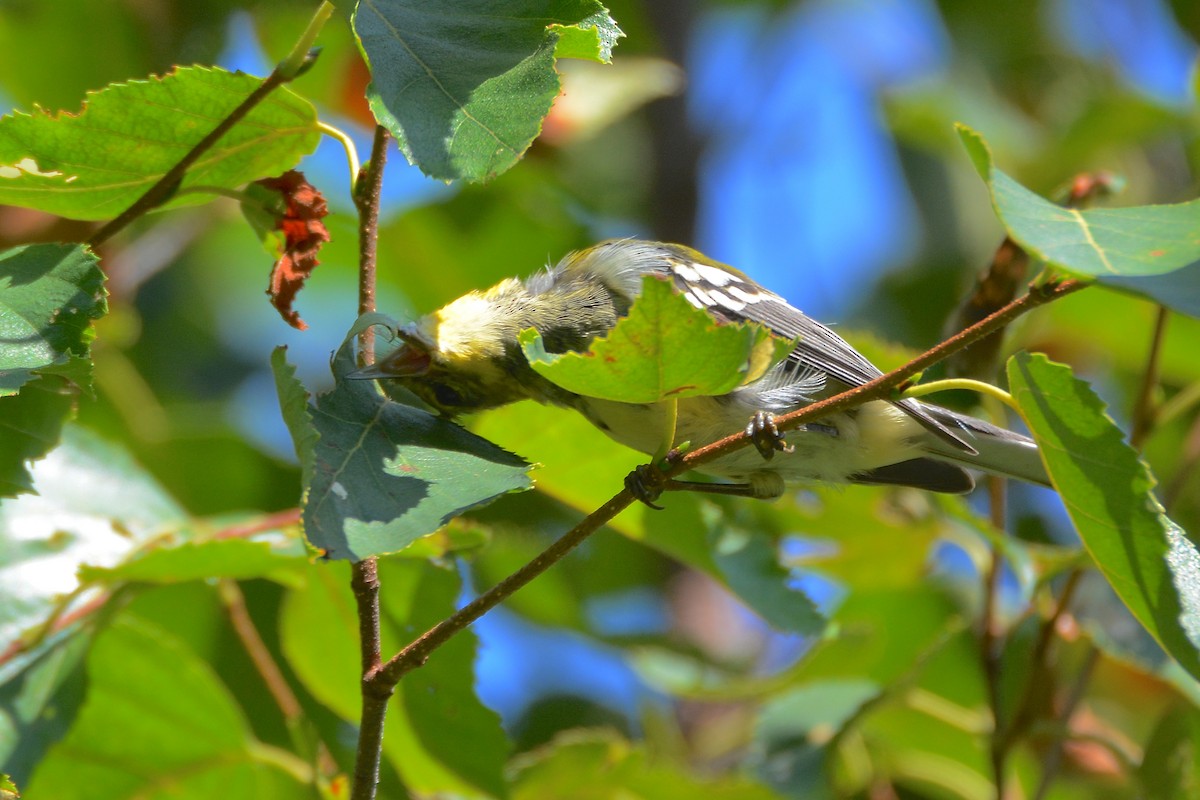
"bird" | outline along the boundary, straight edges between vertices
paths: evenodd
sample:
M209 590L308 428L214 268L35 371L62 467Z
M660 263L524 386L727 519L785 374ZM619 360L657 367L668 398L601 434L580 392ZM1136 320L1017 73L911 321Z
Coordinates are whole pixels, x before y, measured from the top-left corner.
M911 398L872 401L820 418L780 436L773 417L871 381L883 373L835 332L737 270L684 245L628 238L607 240L568 255L526 279L508 278L485 290L472 291L397 330L398 346L348 377L401 385L449 419L527 399L573 409L614 440L641 453L657 454L673 421L676 441L703 445L745 429L754 443L696 468L725 482L712 483L713 491L770 500L782 496L789 486L851 483L901 486L942 493L963 494L975 488L975 470L1046 486L1051 485L1033 439L965 414ZM524 329L537 329L548 353L584 352L625 317L641 292L645 275L668 281L687 301L722 323L753 322L796 344L787 356L760 378L721 395L678 398L676 419L666 401L644 405L578 395L549 381L530 366L518 338ZM703 490L707 483L692 483L687 486Z

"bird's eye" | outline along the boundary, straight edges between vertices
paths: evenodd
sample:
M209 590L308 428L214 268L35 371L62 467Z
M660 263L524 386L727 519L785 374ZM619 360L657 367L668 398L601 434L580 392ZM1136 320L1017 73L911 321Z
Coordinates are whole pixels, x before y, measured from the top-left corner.
M458 391L451 387L444 384L435 384L433 387L434 394L439 404L443 406L454 407L460 406L464 404L464 399Z

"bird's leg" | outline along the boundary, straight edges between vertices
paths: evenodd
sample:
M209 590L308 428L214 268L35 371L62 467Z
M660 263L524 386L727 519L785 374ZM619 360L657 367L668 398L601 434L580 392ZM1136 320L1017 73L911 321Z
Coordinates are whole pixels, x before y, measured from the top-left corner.
M773 414L766 411L758 411L751 418L745 430L746 434L764 459L770 461L774 456L776 451L787 453L794 453L794 447L786 442L783 435L777 428Z

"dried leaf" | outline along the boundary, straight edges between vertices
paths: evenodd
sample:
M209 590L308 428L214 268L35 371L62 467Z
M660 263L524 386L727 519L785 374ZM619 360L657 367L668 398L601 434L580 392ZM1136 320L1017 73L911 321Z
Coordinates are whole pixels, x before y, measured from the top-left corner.
M281 257L274 264L267 293L285 321L300 331L308 327L293 308L293 302L308 276L319 263L317 256L323 244L331 239L322 219L328 213L325 199L317 189L307 181L300 171L290 170L279 177L260 180L257 184L282 195L285 211L276 218L275 227L285 235Z

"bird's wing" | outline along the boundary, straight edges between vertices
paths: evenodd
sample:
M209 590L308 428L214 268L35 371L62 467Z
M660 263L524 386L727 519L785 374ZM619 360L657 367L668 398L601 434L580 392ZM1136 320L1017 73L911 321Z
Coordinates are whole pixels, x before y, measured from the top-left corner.
M751 321L765 326L777 335L799 341L787 359L795 367L787 371L799 379L810 377L815 369L848 387L860 386L882 375L881 371L833 331L789 304L786 300L738 273L692 262L672 262L671 269L676 286L695 306L703 308L717 318L732 322ZM952 429L934 417L918 401L907 399L894 403L940 439L966 453L973 454L976 450Z

